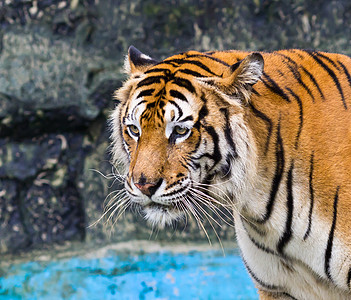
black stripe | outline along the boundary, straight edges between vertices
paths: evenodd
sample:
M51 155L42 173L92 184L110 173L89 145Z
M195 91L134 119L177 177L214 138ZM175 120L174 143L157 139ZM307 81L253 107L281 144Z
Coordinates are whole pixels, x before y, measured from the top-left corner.
M231 72L235 72L240 65L242 61L241 60L237 62L232 65L231 66L230 68Z
M311 229L312 219L312 215L314 204L314 196L313 179L314 161L314 152L312 152L310 162L309 184L310 200L310 206L308 218L308 226L304 236L303 239L306 240L310 233Z
M175 90L170 90L170 95L175 98L177 98L183 101L188 102L187 98L181 93Z
M282 177L284 170L285 161L284 156L284 151L282 139L280 131L280 119L279 121L277 130L276 153L276 166L274 178L273 177L269 200L266 206L266 212L262 219L256 220L256 222L261 223L261 224L266 222L270 217L272 212L277 192L278 192Z
M282 77L285 77L285 72L284 74L281 70L277 70L278 74Z
M326 70L329 75L333 80L338 90L342 100L344 108L347 109L347 107L342 89L339 81L338 78L334 72L319 58L316 52L310 51L305 51L325 70ZM319 56L321 56L320 54Z
M201 166L199 163L195 162L193 158L192 158L187 162L189 162L189 166L194 170L196 170L200 168Z
M313 102L315 101L314 97L311 91L308 87L302 80L301 75L296 68L294 68L290 65L288 66L290 70L293 74L293 75L298 82L306 91L310 96L311 97Z
M287 209L287 215L285 225L285 229L283 234L280 238L277 247L277 251L283 255L283 251L287 244L290 240L292 236L292 227L293 211L294 207L293 196L293 176L294 162L292 162L289 170L287 176L287 203L286 201Z
M207 106L205 103L201 108L199 112L198 120L205 118L208 114L209 113L208 110Z
M351 288L351 268L350 268L348 273L347 280L347 284L349 291Z
M202 140L202 138L200 134L199 135L199 136L197 140L193 150L192 150L190 154L188 154L188 156L191 160L191 155L197 152L197 151L201 144ZM191 131L191 133L189 137L191 137L192 136L194 131ZM199 131L199 130L197 127L196 129ZM206 144L206 141L205 142Z
M263 77L262 75L261 80L265 85L268 88L274 93L276 94L285 100L285 101L290 102L290 99L278 85L269 75L264 72L263 73Z
M267 137L267 142L266 140L264 155L266 155L268 150L269 145L272 132L272 127L273 127L271 119L270 119L263 113L254 107L252 103L251 102L249 103L250 107L253 111L256 116L264 121L267 125L268 132Z
M297 68L298 66L298 64L290 57L284 54L277 52L273 52L274 55L278 55L282 57L288 61L288 62L292 64Z
M166 80L171 80L175 77L177 73L181 73L191 75L195 77L205 77L204 75L198 72L188 69L183 69L177 70L173 73L170 72L172 71L166 68L153 68L144 72L146 73L144 74L157 73L162 73L164 74L158 76L166 76L164 77L168 79Z
M180 161L180 164L186 169L188 169L188 165L186 164L182 161Z
M314 55L318 56L319 57L323 58L329 62L331 64L338 70L339 70L339 69L335 62L327 56L319 52L313 51Z
M253 279L261 286L266 289L271 290L281 290L283 289L278 286L269 284L264 282L258 278L256 274L252 271L248 265L248 264L244 258L243 257L243 261L245 266L248 271L248 272Z
M333 281L331 276L330 269L330 263L333 245L334 231L335 231L337 214L337 206L339 193L339 189L340 187L338 185L334 199L333 210L333 218L326 249L325 254L325 261L324 268L326 275L327 276L329 280Z
M248 234L247 234L250 240L255 246L258 249L268 254L278 255L277 254L277 253L271 249L268 248L263 245L255 240L255 239Z
M169 100L169 104L170 103L176 107L179 113L178 119L176 120L178 120L183 116L183 112L181 108L175 101L171 100Z
M248 234L248 236L250 240L255 246L255 247L264 252L268 254L277 255L277 253L273 250L264 246L264 245L258 242Z
M136 99L142 97L147 96L151 96L153 94L154 90L155 89L146 89L148 90L144 90L140 92L136 98Z
M123 113L124 117L122 119L122 123L125 124L126 119L129 119L130 117L129 111L130 107L130 101L127 101L118 105L120 105L120 110L118 111L122 112L119 114L122 115Z
M131 113L131 117L134 117L135 115L135 111L139 105L140 105L147 102L146 100L143 100L139 102L133 109Z
M175 190L168 193L163 194L162 196L165 196L170 197L174 195L178 195L183 192L186 188L187 187L182 187L179 189ZM167 189L169 189L176 185L177 184L181 182L181 180L180 180L176 182L167 187Z
M227 154L225 160L225 164L222 164L221 169L222 177L223 179L227 179L231 177L232 162L233 158L231 154Z
M192 70L186 69L179 69L181 70L177 70L176 73L182 73L194 76L195 77L205 77L204 75L198 72Z
M217 53L215 52L208 52L205 54L201 54L187 55L187 57L197 57L206 58L217 62L225 66L230 66L230 65L223 61L215 57L211 56L211 54ZM206 55L207 54L209 55Z
M165 61L162 61L156 65L170 65L175 68L179 67L179 64L176 62L164 60Z
M246 222L245 219L244 220L242 216L241 219L242 225L244 229L245 230L247 235L252 243L260 250L266 253L276 255L278 254L273 250L269 248L268 248L259 242L254 239L249 233L245 225Z
M155 73L160 72L165 73L169 73L170 71L169 69L165 68L152 68L144 72L144 74Z
M214 161L213 165L210 169L209 171L211 171L218 163L222 158L222 157L219 146L219 138L217 133L215 129L211 126L203 126L203 127L211 137L213 142L213 148L214 146L213 152L212 154L208 153L207 152L195 157L193 157L192 156L191 161L194 162L194 160L199 160L204 157L207 157Z
M266 235L266 232L265 232L260 229L250 221L249 221L245 219L242 218L244 217L241 217L242 221L246 222L247 225L254 231L255 231L255 233L263 237L264 236Z
M301 54L297 52L298 51L302 51L298 49L297 50L296 52L296 50L292 49L287 50L288 52L296 54L300 59L304 59L305 57Z
M200 128L202 118L203 119L209 114L208 109L206 105L207 101L204 94L202 94L200 98L204 103L199 112L198 117L193 127L197 129L198 131Z
M252 89L252 93L258 96L260 96L260 95L253 87Z
M206 72L212 75L219 77L219 75L218 75L213 72L205 65L199 61L195 60L183 59L167 59L162 62L162 63L169 64L175 63L180 64L187 64L194 65L202 69Z
M214 147L212 157L213 161L214 159L214 164L211 169L213 169L217 163L221 160L222 157L219 146L219 138L217 133L215 129L211 126L204 126L205 130L211 135L213 142Z
M348 80L350 87L351 85L351 78L350 74L347 69L346 67L342 62L338 61L339 64L342 68Z
M236 149L236 146L233 140L233 134L231 126L230 127L229 113L228 109L224 108L222 108L221 107L220 112L224 114L225 120L225 124L224 131L226 140L229 145L231 150L231 154L232 158L237 158L238 156Z
M311 97L313 102L314 102L314 97L311 91L302 80L301 75L298 70L299 67L302 67L291 58L288 56L284 54L276 52L273 53L276 55L278 55L282 57L289 62L286 64L289 69L293 74L293 75L298 82L301 84Z
M196 94L195 91L195 89L191 82L191 81L188 80L183 78L175 77L173 81L173 83L188 90L190 92Z
M299 126L297 134L295 140L295 149L299 148L298 147L299 140L301 133L303 125L303 113L302 102L299 96L294 93L288 86L287 88L286 88L295 99L297 101L299 108Z
M189 115L191 116L188 116L181 120L178 120L178 122L182 122L191 121L193 120L193 116Z
M308 75L310 79L318 90L319 93L322 99L325 100L325 97L319 85L314 77L307 69L302 66L299 67Z
M285 292L283 292L282 295L289 297L293 300L298 300L298 299L289 294Z
M164 80L167 78L163 76L151 76L149 77L148 77L142 80L137 84L137 88L139 88L146 85L150 85L156 83L160 83L162 78L162 80Z

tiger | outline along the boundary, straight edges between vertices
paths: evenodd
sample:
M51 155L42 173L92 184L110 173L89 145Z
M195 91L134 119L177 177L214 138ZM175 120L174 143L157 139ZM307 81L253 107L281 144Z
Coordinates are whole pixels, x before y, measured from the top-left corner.
M158 61L131 46L125 60L125 68L129 77L113 95L118 101L110 116L112 165L122 164L127 201L140 208L149 224L162 228L177 222L194 211L200 203L208 207L230 204L235 225L236 238L244 264L257 289L260 299L351 299L351 59L347 55L309 50L296 49L267 52L240 51L236 50L204 52L188 51Z

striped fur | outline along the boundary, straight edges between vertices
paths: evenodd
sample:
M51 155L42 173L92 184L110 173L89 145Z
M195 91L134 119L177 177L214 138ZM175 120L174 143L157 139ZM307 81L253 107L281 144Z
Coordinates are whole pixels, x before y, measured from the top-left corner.
M238 241L247 270L258 287L261 299L351 299L351 59L344 55L302 50L285 50L269 53L255 53L228 51L202 53L193 51L173 56L158 63L131 46L126 62L130 77L116 95L120 103L111 116L113 162L121 161L126 168L126 189L129 200L142 208L148 221L154 225L163 226L173 222L196 209L197 201L210 207L214 203L226 201L222 195L217 200L206 196L202 187L207 184L215 194L219 185L234 207L234 216Z

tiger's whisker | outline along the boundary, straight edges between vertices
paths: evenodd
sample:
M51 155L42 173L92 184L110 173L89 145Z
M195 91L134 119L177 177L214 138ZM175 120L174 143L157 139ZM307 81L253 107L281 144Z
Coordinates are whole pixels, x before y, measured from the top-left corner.
M123 205L122 208L118 213L118 214L115 219L111 226L110 227L110 234L111 236L114 229L115 224L116 224L119 219L124 213L129 206L130 205L130 201L127 201L130 199L126 199L128 200L124 203L124 207ZM110 214L109 218L115 214L116 208L111 215ZM106 223L105 221L105 225L109 222L108 220Z
M130 205L129 204L129 202L130 202L128 197L124 197L126 198L122 198L122 200L118 202L117 202L110 207L106 213L112 209L113 207L113 211L110 214L108 218L105 223L105 224L109 223L109 222L114 215L117 210L122 207L126 204ZM115 207L114 207L117 203L118 205Z
M202 211L203 214L208 221L214 232L218 240L222 250L222 251L225 256L223 245L221 239L211 221L211 220L215 222L221 229L222 227L222 225L217 222L208 212L197 203L197 201L192 201L193 204L197 206L200 211Z
M117 222L124 213L129 206L130 205L130 201L127 201L130 199L128 199L125 204L119 212L111 227L114 227Z
M178 200L177 205L179 205L179 208L181 212L183 212L184 217L185 221L184 227L182 231L183 234L184 232L185 231L188 224L188 216L186 208L183 203L182 201L184 198L183 196L179 196L177 198L179 201Z
M229 205L224 205L224 204L215 199L211 196L197 189L191 188L192 192L199 193L201 193L198 195L202 195L202 196L207 198L211 202L213 202L221 206L222 207L232 216L232 212L227 209L227 206ZM239 212L235 205L228 206L235 210L235 212L239 214L244 220L251 224L255 224L250 220L248 219ZM233 218L229 218L225 213L223 213L228 219L232 219ZM207 189L208 192L213 193L213 192ZM219 195L214 194L217 196ZM232 224L231 226L233 226Z
M190 188L191 191L200 197L200 196L204 198L202 199L207 199L209 202L217 204L217 205L222 207L231 215L232 215L232 211L228 209L231 208L233 208L233 205L229 205L231 206L222 203L211 196L196 189L192 188Z
M127 199L125 198L123 198L119 200L118 201L109 207L104 212L100 217L100 218L93 223L88 226L87 228L90 228L97 225L114 207L114 206L118 205L118 206L123 204Z
M125 179L126 177L126 175L122 175L118 170L117 168L112 165L111 171L114 177L115 176L116 178Z
M194 194L190 196L192 196L194 201L197 201L204 205L212 211L219 219L220 220L229 226L231 227L235 226L231 223L230 223L233 219L232 213L231 212L229 216L218 207L211 203L211 200L205 199L198 195Z
M104 174L100 171L96 169L89 169L89 171L92 171L97 173L104 178L108 180L112 179L113 178L114 178L113 174L108 174L106 175Z
M118 199L117 198L122 196L122 193L124 197L126 195L126 191L123 189L121 190L119 190L113 191L107 195L103 203L105 207L108 207L111 203L112 202L116 201L116 198L118 202ZM114 196L112 197L110 198L112 199L107 199L112 195ZM108 201L107 203L105 202ZM113 195L114 194L116 195Z
M187 207L192 213L192 214L195 218L197 223L201 229L202 229L208 240L210 246L211 245L212 245L211 239L210 238L203 224L202 224L200 216L198 214L197 210L192 204L189 200L188 198L187 198L183 200Z
M191 198L192 201L191 202L196 206L197 206L200 211L202 211L203 215L206 216L207 216L213 221L221 228L222 226L219 222L212 217L204 208L203 209L199 203L198 203L199 201L196 201L196 199ZM215 212L212 209L210 210L213 212ZM203 202L200 201L202 204Z
M225 202L230 204L228 205L232 205L233 200L224 192L226 191L224 191L219 188L218 187L207 184L201 184L193 181L193 186L201 189L207 192L214 194L224 201ZM212 189L213 188L214 188L222 194L222 195L219 194L214 192Z

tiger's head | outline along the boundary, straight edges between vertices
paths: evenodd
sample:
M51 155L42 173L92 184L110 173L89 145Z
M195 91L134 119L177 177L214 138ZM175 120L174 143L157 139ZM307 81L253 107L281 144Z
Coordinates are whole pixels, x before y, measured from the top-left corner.
M159 63L131 46L126 57L125 67L130 77L114 95L120 102L111 115L113 164L120 162L125 166L125 185L128 201L141 208L147 221L153 225L163 227L182 217L186 213L191 213L200 204L210 206L217 201L222 203L224 196L216 199L206 196L212 186L231 196L234 202L250 182L256 167L256 152L250 131L245 124L245 110L251 94L252 87L259 79L263 70L263 57L257 53L250 54L242 61L229 65L220 60L203 53L193 51L170 57Z

